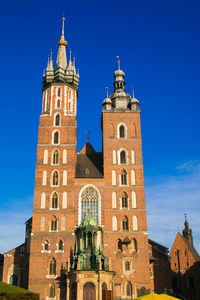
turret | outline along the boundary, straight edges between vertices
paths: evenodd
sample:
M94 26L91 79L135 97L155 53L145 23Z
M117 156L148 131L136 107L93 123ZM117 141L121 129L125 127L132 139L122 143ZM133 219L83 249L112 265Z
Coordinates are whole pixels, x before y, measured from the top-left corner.
M193 238L192 231L189 227L189 224L187 220L186 213L185 215L185 220L184 225L185 227L183 231L182 230L183 235L188 241L193 248Z

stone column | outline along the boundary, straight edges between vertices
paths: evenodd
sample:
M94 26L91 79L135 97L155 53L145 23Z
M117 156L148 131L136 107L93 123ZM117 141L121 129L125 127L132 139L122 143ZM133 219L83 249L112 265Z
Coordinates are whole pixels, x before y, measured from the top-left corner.
M67 277L66 286L67 286L66 293L66 300L69 300L70 290L70 283L68 278Z

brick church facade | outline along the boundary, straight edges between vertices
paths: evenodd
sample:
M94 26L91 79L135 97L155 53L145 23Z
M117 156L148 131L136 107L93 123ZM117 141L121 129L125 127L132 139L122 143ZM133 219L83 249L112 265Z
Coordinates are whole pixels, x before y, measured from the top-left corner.
M43 80L43 89L42 112L40 118L38 137L33 216L26 222L26 239L24 244L4 254L4 264L3 281L19 285L32 291L40 293L41 300L48 299L95 299L130 299L157 290L162 292L166 289L171 290L171 284L169 259L166 248L148 239L143 172L141 135L139 102L135 97L131 97L125 90L124 72L118 67L114 74L114 92L103 101L101 122L102 132L102 152L96 152L88 140L81 152L77 154L77 130L76 119L79 77L75 67L75 62L71 60L71 52L68 62L66 52L67 42L64 36L64 17L61 38L58 44L58 52L55 69L51 56ZM162 284L158 284L158 278L163 271L167 274ZM158 261L163 262L163 269L155 268ZM157 288L155 283L157 279Z

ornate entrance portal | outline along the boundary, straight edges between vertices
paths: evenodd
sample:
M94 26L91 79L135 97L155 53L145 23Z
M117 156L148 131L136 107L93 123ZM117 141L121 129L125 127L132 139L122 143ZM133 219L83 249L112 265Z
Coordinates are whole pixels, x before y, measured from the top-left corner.
M89 282L85 284L83 288L83 300L96 300L96 294L95 285L93 283Z

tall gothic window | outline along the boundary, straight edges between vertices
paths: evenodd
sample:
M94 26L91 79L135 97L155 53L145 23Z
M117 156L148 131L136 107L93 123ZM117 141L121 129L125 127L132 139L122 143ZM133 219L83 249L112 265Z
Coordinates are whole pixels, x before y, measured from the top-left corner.
M127 162L126 156L126 152L125 151L121 151L120 154L120 163L122 164L126 164Z
M57 96L60 97L60 87L58 87L57 90Z
M126 294L127 296L131 296L131 285L128 281L126 285Z
M51 231L56 231L57 229L57 220L55 216L53 216L51 223Z
M58 99L57 102L57 108L60 108L60 99Z
M97 190L95 189L91 186L89 186L82 191L81 198L81 221L82 221L88 216L89 212L96 222L98 223L98 214L99 196Z
M129 229L129 225L128 218L125 216L122 222L122 228L124 231L128 231Z
M51 207L55 209L56 208L58 208L58 196L56 192L55 191L52 197L52 203Z
M125 138L125 128L122 124L119 128L119 137L121 138Z
M53 164L58 164L59 162L59 153L57 149L55 149L53 153Z
M59 133L57 130L55 133L54 131L53 142L54 144L58 144L59 142Z
M51 283L49 290L49 296L50 298L54 298L55 296L55 286L52 284Z
M52 182L53 186L57 186L58 184L58 182L59 176L57 171L54 171L52 178Z
M127 185L127 174L125 170L123 170L121 174L121 185Z
M55 119L55 126L60 126L60 114L56 114ZM58 108L58 105L57 106Z
M52 258L50 262L49 269L49 275L56 275L56 262L54 258Z
M61 240L59 240L58 246L58 250L61 251L63 250L63 241Z
M131 262L127 261L125 263L125 271L130 271L130 263Z
M122 196L122 208L128 208L128 198L126 193L124 192Z
M43 248L44 251L48 251L49 249L49 244L48 240L45 240Z

